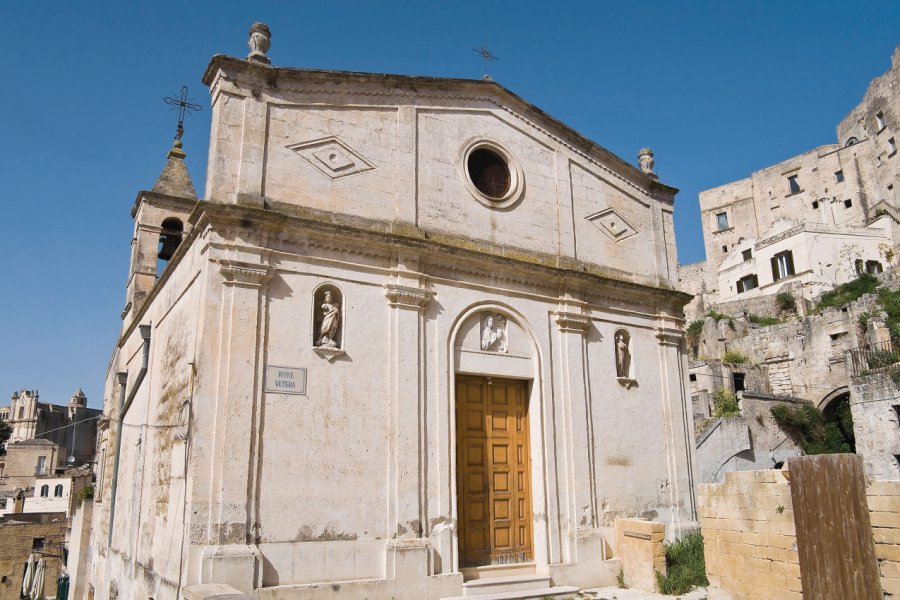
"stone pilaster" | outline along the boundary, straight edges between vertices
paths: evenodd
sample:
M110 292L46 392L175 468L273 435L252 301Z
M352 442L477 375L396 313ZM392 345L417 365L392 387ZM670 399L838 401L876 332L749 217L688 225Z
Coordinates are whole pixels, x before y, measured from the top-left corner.
M424 310L434 293L421 286L422 275L414 271L419 264L415 256L400 257L398 268L393 271L392 281L384 285L384 292L389 305L389 346L391 421L389 496L389 533L391 537L386 549L388 553L386 565L388 578L400 578L400 574L392 571L411 568L397 561L397 542L423 537L425 515L423 501L426 493L424 481L426 454L424 446L425 417L424 360ZM417 569L429 570L427 552L412 552L427 561ZM404 556L408 554L404 545Z
M568 460L563 459L560 464L567 465L565 476L569 497L566 502L561 499L567 524L569 543L562 547L562 558L564 562L577 561L577 531L597 527L597 511L595 490L593 432L592 414L586 372L585 334L591 325L589 318L561 301L560 310L553 314L559 331L560 350L561 396L565 416L563 420L565 445Z
M697 521L696 503L694 491L694 439L691 406L686 388L686 360L683 350L685 333L680 329L664 325L656 328L658 344L663 423L667 460L669 505L673 507L671 522L676 529L675 534L680 534L680 528L693 526ZM684 513L678 515L678 506L683 507ZM683 522L683 517L687 517L688 522Z
M272 275L271 268L266 265L223 259L217 261L222 278L222 320L220 326L220 369L214 393L216 407L215 454L219 459L214 462L209 513L209 545L203 553L202 579L204 583L226 583L247 593L252 592L258 579L258 553L251 535L256 459L254 432L258 427L258 407L260 400L260 380L262 368L259 357L264 328L261 324L267 283Z

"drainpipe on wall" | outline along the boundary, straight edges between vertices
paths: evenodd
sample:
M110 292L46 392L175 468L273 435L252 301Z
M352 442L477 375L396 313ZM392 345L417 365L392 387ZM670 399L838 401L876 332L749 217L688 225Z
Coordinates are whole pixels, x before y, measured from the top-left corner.
M115 513L115 508L122 439L122 433L124 417L134 398L146 374L148 368L151 325L140 325L139 329L143 343L142 364L127 399L125 395L127 384L127 372L117 372L117 380L120 386L119 395L119 404L116 435L116 448L111 483L110 512L108 538L108 548L111 548Z

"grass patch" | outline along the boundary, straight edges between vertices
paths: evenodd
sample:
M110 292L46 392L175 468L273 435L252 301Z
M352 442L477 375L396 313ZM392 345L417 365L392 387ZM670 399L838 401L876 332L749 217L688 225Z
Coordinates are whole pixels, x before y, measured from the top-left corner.
M714 404L713 416L717 418L721 417L740 416L740 408L735 393L728 388L720 387L714 390L713 395L713 406Z
M687 534L679 540L665 544L665 553L667 569L667 575L657 572L656 576L660 592L667 595L684 594L699 586L707 586L709 582L706 577L703 543L703 538L700 531L695 531Z
M757 315L751 313L748 317L748 320L752 323L762 326L768 326L783 323L784 321L776 317Z
M716 321L726 320L733 326L734 322L734 318L732 316L721 313L714 310L709 310L704 316L712 318Z
M722 354L721 361L726 364L736 365L748 363L750 358L738 350L733 350L728 350Z
M818 311L831 307L838 307L843 306L858 299L863 295L875 292L880 284L879 280L874 276L870 274L862 274L858 278L843 284L837 286L831 291L822 294L816 307Z
M900 341L900 290L896 291L892 291L887 289L881 289L878 294L878 302L883 309L886 315L885 323L889 330L892 340L896 342Z

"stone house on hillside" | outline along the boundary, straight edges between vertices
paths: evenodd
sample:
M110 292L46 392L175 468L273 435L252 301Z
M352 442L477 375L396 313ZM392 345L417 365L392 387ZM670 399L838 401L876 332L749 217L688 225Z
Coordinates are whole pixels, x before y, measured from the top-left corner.
M826 289L855 278L858 272L878 272L893 266L900 234L900 159L895 152L900 136L900 45L893 52L891 68L871 82L861 103L836 127L838 143L828 144L754 172L750 177L701 192L700 203L706 260L679 266L679 278L682 288L696 297L686 310L690 319L726 302L758 310L766 305L763 297L790 290L799 299L811 300Z
M215 55L202 78L211 92L212 120L205 198L198 201L177 142L156 185L134 202L135 233L123 328L107 373L90 581L95 599L132 598L180 599L184 586L222 582L260 599L355 598L439 599L502 590L511 580L540 597L616 582L614 518L640 516L666 522L669 537L695 526L693 433L686 383L682 306L690 297L678 292L672 219L676 190L657 180L647 151L637 169L492 81L335 72L269 66L267 27L256 24L248 60Z
M754 325L744 316L721 319L707 317L692 350L697 356L689 362L689 382L696 424L713 417L713 396L716 390L727 389L737 394L741 415L726 427L710 428L697 438L698 474L704 482L720 481L724 471L772 468L801 452L771 418L771 408L779 404L811 404L823 412L826 422L839 423L843 411L849 409L856 452L863 457L868 475L877 479L900 479L900 390L889 375L900 366L900 357L886 325L883 309L875 295L865 295L856 301L801 318L786 318L784 322L767 326ZM900 284L890 272L881 276L883 289L898 290ZM723 363L726 352L738 357L738 362Z

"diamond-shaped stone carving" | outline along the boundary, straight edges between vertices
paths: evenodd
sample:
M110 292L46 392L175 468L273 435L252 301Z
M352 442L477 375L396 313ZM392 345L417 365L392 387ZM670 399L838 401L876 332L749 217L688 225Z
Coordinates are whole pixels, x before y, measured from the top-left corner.
M585 218L588 220L613 240L613 241L618 242L633 235L638 232L629 223L611 208L608 208Z
M330 137L288 146L292 150L329 178L335 179L371 170L376 167L342 141L335 137Z

